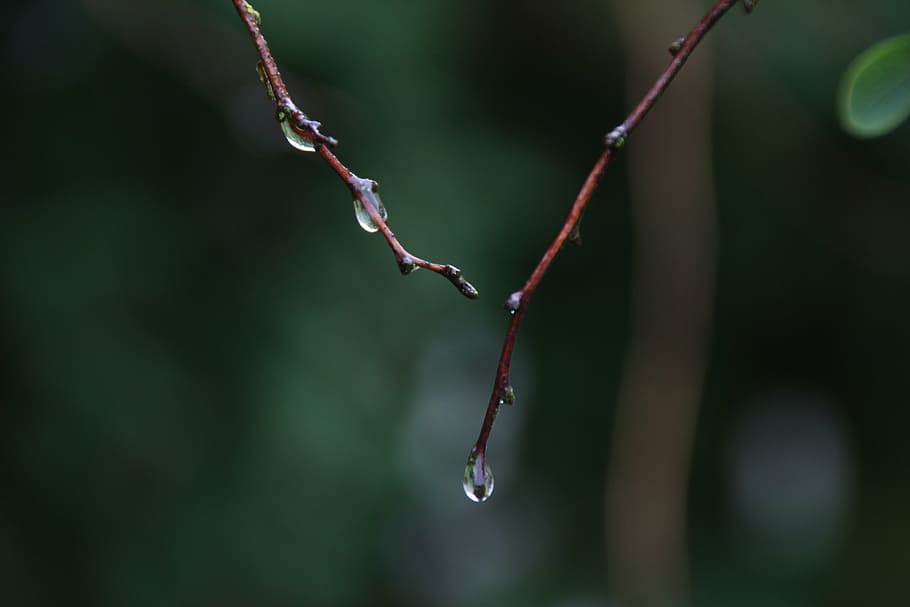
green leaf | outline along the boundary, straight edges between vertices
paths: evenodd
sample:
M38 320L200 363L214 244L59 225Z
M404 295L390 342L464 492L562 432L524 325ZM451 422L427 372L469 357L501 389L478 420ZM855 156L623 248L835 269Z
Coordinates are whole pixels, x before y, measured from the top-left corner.
M887 133L894 129L910 115L910 33L884 40L866 50L848 67L841 85L839 107L841 121L845 130L858 137L876 137Z

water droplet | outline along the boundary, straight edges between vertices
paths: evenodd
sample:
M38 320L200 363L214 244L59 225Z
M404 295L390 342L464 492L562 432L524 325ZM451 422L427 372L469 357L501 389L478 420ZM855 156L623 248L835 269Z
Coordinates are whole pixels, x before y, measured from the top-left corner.
M276 101L276 97L275 95L265 67L262 61L261 61L256 64L256 69L259 79L263 86L268 96L271 101Z
M678 54L686 40L685 36L681 36L673 41L669 47L668 51L673 58Z
M371 233L377 232L379 228L375 223L360 199L355 198L353 202L354 206L356 220L362 229ZM387 220L388 216L387 212L376 189L362 189L364 199L376 209L383 220Z
M472 502L484 502L492 495L494 488L494 478L490 466L485 462L485 458L483 454L478 454L475 448L471 453L467 461L465 469L463 487L466 495Z
M508 299L504 302L503 307L512 315L516 314L517 311L520 306L522 297L522 291L516 291L511 294Z
M279 110L277 117L282 130L289 144L296 149L306 152L314 152L316 148L309 134L297 127L285 112Z
M499 405L513 405L515 401L515 395L514 388L509 384L508 384L502 388L499 395Z

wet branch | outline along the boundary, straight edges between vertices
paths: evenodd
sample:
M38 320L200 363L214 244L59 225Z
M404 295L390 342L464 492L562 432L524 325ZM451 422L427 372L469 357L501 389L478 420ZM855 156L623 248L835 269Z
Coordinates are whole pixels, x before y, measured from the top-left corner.
M311 119L295 105L279 72L275 61L260 28L261 21L259 13L245 0L233 0L234 6L247 29L260 57L260 62L257 68L269 97L276 103L279 122L287 122L286 127L293 131L287 136L297 138L296 148L318 153L342 180L367 214L372 225L370 231L380 231L392 250L401 273L408 274L421 267L444 276L465 296L472 299L478 297L478 291L462 277L461 270L451 265L431 262L411 254L403 247L388 225L377 192L378 185L375 181L358 177L339 160L329 148L337 145L337 139L321 133L321 123Z
M681 41L677 40L671 48L672 60L626 119L605 136L605 148L595 163L577 196L560 230L521 289L511 294L503 306L512 314L498 363L492 391L478 438L470 454L465 471L464 488L469 498L475 501L485 501L492 492L492 475L485 459L486 446L495 419L502 405L514 403L514 391L510 382L510 365L518 330L530 299L566 240L575 238L581 217L605 170L631 133L650 111L678 73L694 50L715 23L735 4L737 0L719 0ZM746 10L750 13L755 1L745 3Z

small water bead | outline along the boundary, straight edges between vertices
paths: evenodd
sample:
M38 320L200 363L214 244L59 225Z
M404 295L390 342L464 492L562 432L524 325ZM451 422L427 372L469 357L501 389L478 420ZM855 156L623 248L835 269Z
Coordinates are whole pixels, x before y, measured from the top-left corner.
M515 315L521 304L522 296L522 291L516 291L511 294L508 299L504 302L503 306L511 315Z
M485 462L485 457L472 450L465 468L463 486L466 495L471 501L479 503L488 500L492 494L494 489L494 478L490 466Z
M283 111L279 111L277 115L278 120L286 139L291 146L301 151L308 152L314 152L316 148L310 136L294 124L292 119Z
M500 391L499 398L499 405L513 405L515 401L515 394L514 389L511 385L507 385Z
M673 41L669 47L668 46L668 51L671 56L674 57L678 54L686 40L685 36L681 36Z
M353 202L356 219L361 228L367 232L372 233L378 232L379 228L373 220L368 211L359 198L355 198ZM388 217L388 213L382 202L378 193L374 182L373 188L361 190L367 203L372 205L382 219L386 221Z

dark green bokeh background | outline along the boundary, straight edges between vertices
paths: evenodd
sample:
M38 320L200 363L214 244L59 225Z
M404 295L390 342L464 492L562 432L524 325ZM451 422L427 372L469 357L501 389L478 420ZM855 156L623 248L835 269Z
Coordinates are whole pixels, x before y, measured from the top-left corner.
M481 420L506 319L498 303L521 284L554 233L601 147L601 136L625 115L624 58L608 3L589 1L258 2L266 33L297 102L342 141L336 153L359 175L380 180L392 227L413 253L460 266L482 293L479 302L466 301L445 281L424 271L402 279L384 242L357 229L346 189L319 159L287 148L256 78L254 49L228 0L150 3L41 0L7 8L3 38L4 157L0 225L0 463L0 603L7 605L606 605L611 592L604 580L603 486L615 400L628 333L632 240L623 160L611 168L585 219L585 247L564 251L534 298L519 341L515 373L517 406L501 415L490 446L497 495L483 507L467 503L459 486L462 467ZM906 602L910 538L907 428L910 421L910 127L873 141L854 141L837 128L835 97L840 76L852 57L880 38L910 30L910 4L764 0L750 19L734 11L713 32L716 71L714 145L719 235L714 337L690 490L690 556L697 605L892 605ZM814 462L842 486L831 532L814 558L791 559L801 536L755 537L735 501L737 437L767 403L796 399L831 422L840 464ZM782 496L771 475L765 494ZM668 43L682 31L654 32Z

